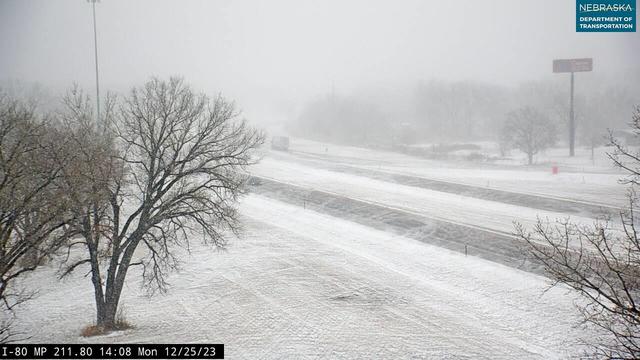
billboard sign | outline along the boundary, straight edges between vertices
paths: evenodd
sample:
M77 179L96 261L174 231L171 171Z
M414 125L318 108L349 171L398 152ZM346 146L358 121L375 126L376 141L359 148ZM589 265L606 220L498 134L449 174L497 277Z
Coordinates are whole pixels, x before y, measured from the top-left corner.
M553 72L556 73L587 72L592 71L593 67L593 58L581 58L579 59L559 59L553 60Z

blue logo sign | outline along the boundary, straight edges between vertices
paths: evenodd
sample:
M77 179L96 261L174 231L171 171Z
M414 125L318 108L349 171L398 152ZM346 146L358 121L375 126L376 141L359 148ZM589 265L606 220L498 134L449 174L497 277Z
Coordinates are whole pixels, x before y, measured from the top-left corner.
M636 0L576 0L576 32L636 32Z

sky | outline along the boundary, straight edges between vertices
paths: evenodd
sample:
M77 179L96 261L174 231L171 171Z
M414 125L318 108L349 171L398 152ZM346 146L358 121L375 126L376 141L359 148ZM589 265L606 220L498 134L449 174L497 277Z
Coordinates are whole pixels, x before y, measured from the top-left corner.
M281 116L313 97L333 91L346 94L366 88L398 88L431 79L458 81L479 81L511 86L522 82L552 77L551 64L553 58L594 57L594 74L585 74L623 80L628 73L637 73L640 66L640 33L575 33L575 0L468 0L446 1L408 0L272 0L268 1L222 0L196 1L101 0L96 6L101 91L124 91L152 76L180 75L200 89L211 94L221 93L236 102L254 120ZM0 0L0 79L16 79L38 82L57 90L69 88L74 82L88 89L95 88L93 36L91 4L84 0Z

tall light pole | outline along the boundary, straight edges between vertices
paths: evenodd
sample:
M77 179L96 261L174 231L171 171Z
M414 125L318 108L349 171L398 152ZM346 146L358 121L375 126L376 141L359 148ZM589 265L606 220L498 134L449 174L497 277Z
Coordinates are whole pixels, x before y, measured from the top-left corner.
M100 114L100 103L99 86L98 63L97 35L95 4L100 0L86 0L92 4L93 21L94 39L94 44L95 66L96 90L96 96L97 114L96 118L99 122Z

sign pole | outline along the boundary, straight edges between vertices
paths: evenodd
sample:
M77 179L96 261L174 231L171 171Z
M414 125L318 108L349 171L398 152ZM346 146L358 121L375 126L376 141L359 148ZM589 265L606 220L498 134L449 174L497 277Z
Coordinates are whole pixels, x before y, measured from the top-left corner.
M571 72L570 89L570 130L569 128L570 136L569 142L570 148L570 155L572 158L575 154L575 132L576 128L575 125L574 102L574 72Z
M571 73L570 84L570 102L569 125L569 148L571 157L575 156L575 135L576 129L574 107L574 72L590 72L593 68L593 58L582 58L578 59L557 59L553 61L553 73Z

